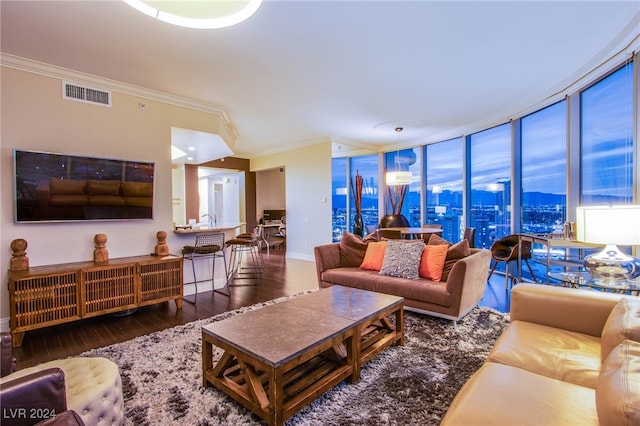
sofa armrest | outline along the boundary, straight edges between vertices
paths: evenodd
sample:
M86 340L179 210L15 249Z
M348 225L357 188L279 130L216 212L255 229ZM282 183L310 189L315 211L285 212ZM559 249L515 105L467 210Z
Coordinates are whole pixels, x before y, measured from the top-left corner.
M586 334L599 337L606 321L614 306L624 295L590 290L567 288L541 284L519 284L512 289L511 298L510 321L519 320Z
M2 332L0 335L1 343L0 352L1 356L0 365L0 377L3 377L15 371L16 369L16 359L13 355L12 338L10 332Z
M63 370L59 368L50 368L11 380L9 376L5 377L0 385L0 398L3 415L11 417L11 424L15 426L32 425L40 421L54 416L67 410L66 399L65 378Z
M458 309L464 311L471 307L480 301L484 295L486 287L491 255L490 251L485 249L471 249L471 255L461 259L456 262L453 267L446 282L447 290L459 304Z
M314 252L318 283L319 285L322 280L322 272L326 271L326 270L340 267L340 248L338 243L333 243L331 244L327 244L314 247Z

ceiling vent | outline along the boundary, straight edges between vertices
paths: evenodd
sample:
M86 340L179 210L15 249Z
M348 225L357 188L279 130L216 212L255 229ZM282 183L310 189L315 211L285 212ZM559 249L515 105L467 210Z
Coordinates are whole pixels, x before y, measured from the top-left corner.
M111 92L65 81L63 81L63 98L65 99L111 107Z

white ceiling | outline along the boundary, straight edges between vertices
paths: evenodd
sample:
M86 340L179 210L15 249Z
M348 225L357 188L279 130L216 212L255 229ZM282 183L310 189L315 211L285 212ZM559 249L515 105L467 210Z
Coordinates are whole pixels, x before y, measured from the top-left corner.
M567 87L604 63L618 51L637 47L640 24L640 1L493 1L290 1L266 0L252 18L234 27L212 30L198 30L172 26L141 14L121 1L0 1L1 52L223 107L237 133L234 155L249 158L324 140L343 146L345 152L355 147L378 151L398 144L407 146L441 140L496 124L560 96ZM406 128L400 139L392 129L398 125Z

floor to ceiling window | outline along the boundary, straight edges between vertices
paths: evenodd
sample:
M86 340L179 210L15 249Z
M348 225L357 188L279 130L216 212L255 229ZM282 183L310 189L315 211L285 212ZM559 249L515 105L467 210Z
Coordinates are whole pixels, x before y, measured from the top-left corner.
M421 148L412 148L386 153L384 157L385 167L385 171L407 171L411 173L411 183L406 186L402 185L394 187L386 187L392 191L406 191L402 206L401 213L409 220L410 226L421 227L421 203L420 199L422 170L419 152ZM385 213L391 214L392 210L389 200L389 196L385 195Z
M563 223L573 217L576 205L637 203L638 151L634 142L634 119L637 113L634 99L637 84L633 61L628 61L615 71L583 90L568 95L568 99L560 101L507 123L459 138L408 149L385 153L380 167L390 170L411 171L411 180L402 210L412 225L442 224L444 238L452 242L459 241L465 225L476 228L475 247L488 248L498 239L515 232L542 234L561 233ZM378 210L378 165L379 155L334 160L333 182L334 190L334 237L339 238L343 229L351 230L353 225L352 199L349 193L349 179L358 173L365 177L363 200L363 216L366 225L378 223L386 208L383 202ZM567 118L580 117L579 126L569 126ZM426 191L421 200L421 190Z
M442 225L443 230L442 236L449 241L456 242L460 240L462 231L464 227L463 218L463 173L464 169L463 146L463 137L451 140L424 146L424 154L426 174L426 194L425 223Z
M521 231L525 233L562 233L562 226L566 219L567 168L566 129L566 102L562 101L522 118L521 127Z
M510 234L511 192L511 127L509 123L470 135L471 199L471 214L469 226L476 228L476 247L483 248L490 248L493 242L502 237Z
M350 179L354 180L357 173L363 177L362 212L364 226L379 224L378 205L378 185L379 163L377 154L350 158ZM353 231L353 225L355 214L355 210L351 204L349 215L350 219L348 229ZM353 197L349 198L353 201Z
M630 204L633 199L633 85L633 63L631 62L582 92L580 97L581 109L581 204Z
M332 158L332 241L339 241L343 232L347 229L347 197L348 193L347 188L347 158Z
M332 158L332 213L333 241L339 241L344 231L353 232L353 226L355 214L354 199L351 190L351 182L355 180L356 173L363 176L362 213L364 225L374 225L379 222L378 213L378 154L358 157L344 158Z

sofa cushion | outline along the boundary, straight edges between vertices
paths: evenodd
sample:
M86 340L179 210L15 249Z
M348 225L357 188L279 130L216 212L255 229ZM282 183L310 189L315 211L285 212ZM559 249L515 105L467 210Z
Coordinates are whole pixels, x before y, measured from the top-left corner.
M326 270L322 274L322 280L334 284L398 296L408 299L421 301L427 303L434 304L446 307L450 307L454 302L454 297L447 290L446 286L429 280L423 279L414 280L403 278L381 275L376 271L350 267L343 267Z
M599 425L596 407L594 389L554 379L510 366L487 362L467 381L455 398L442 421L440 426L499 425L537 426L544 425Z
M471 255L469 243L468 239L464 239L459 242L455 244L448 247L447 251L441 279L444 281L447 281L450 272L457 261L461 259Z
M379 242L372 242L367 245L367 247L364 258L360 266L361 269L380 271L384 258L387 242L385 241L381 241Z
M90 195L99 195L116 196L120 196L120 181L108 181L92 180L87 181L87 193Z
M600 355L600 343L599 338L585 334L523 321L513 321L504 331L497 341L488 357L490 361L524 369L544 376L587 387L595 388L601 364Z
M50 195L83 195L85 192L86 184L86 180L73 180L65 179L51 178L50 183Z
M446 245L427 245L424 246L421 258L419 270L419 276L423 278L430 279L437 282L441 281L448 249Z
M388 240L383 259L382 266L379 274L410 279L414 280L419 278L419 270L421 258L424 246L423 240L403 241Z
M121 187L122 196L127 197L153 197L153 184L150 182L122 182Z
M340 266L359 266L362 264L367 248L367 243L363 241L360 237L354 234L344 231L341 239L339 243L340 253Z
M55 207L73 207L86 206L88 203L88 197L84 194L80 194L76 195L52 195L49 199L48 206Z
M630 298L622 298L614 307L608 317L603 328L601 338L601 354L603 362L607 358L610 352L619 344L624 340L629 339L640 342L640 301L634 300Z
M596 387L596 405L600 423L604 425L640 425L640 343L630 340L625 340L613 349L603 363Z

